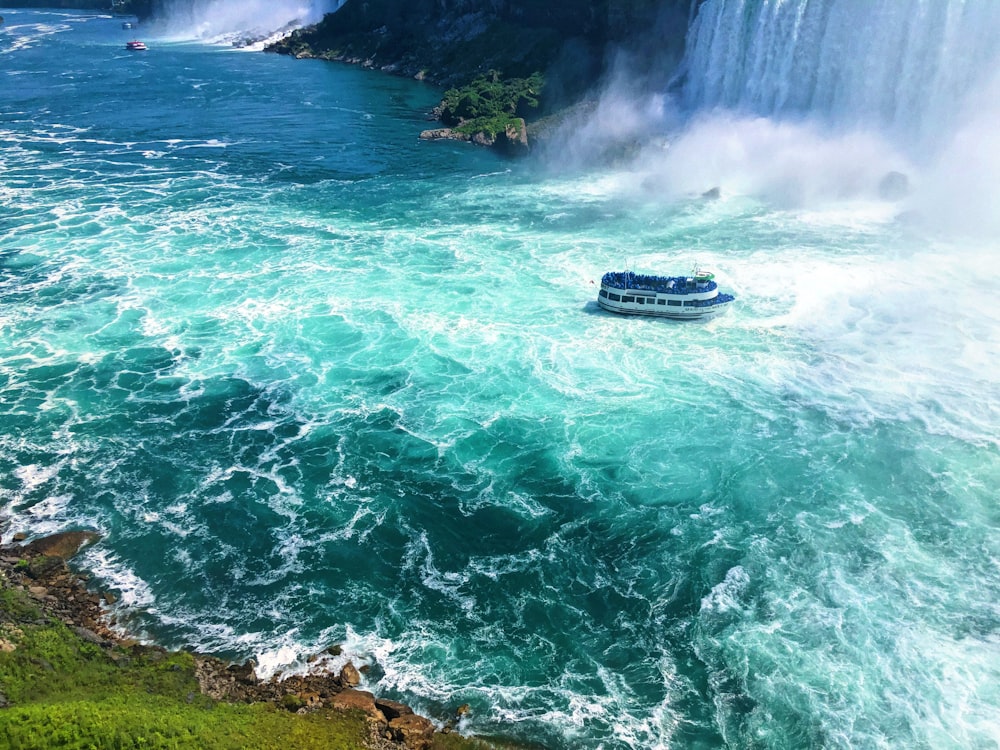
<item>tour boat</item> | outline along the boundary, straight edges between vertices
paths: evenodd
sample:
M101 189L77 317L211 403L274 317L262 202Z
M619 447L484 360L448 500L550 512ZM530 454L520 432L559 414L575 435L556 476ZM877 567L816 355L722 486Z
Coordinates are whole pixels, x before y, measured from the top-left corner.
M146 45L141 41L137 40L133 40L126 43L125 48L131 51L144 51L148 49Z
M123 30L128 30L133 28L133 24L130 22L122 22L121 26Z
M720 293L713 274L695 269L690 276L671 277L639 274L629 271L605 273L602 278L598 301L600 307L611 312L629 315L641 315L685 320L711 318L725 311L734 298L731 294Z

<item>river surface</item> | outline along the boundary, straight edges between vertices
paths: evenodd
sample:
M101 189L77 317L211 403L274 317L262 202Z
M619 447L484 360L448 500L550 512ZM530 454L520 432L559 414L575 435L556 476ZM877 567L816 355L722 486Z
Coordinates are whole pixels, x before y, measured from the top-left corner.
M1000 272L996 238L922 223L908 207L879 197L867 175L844 174L844 156L879 147L755 117L737 131L760 161L713 162L732 131L723 117L688 130L675 149L651 138L646 159L607 167L580 157L512 162L468 145L418 141L439 91L424 84L345 66L154 38L102 14L4 9L0 38L0 494L5 538L88 527L104 536L76 562L119 599L110 610L122 627L163 644L256 659L260 674L305 667L307 657L336 642L354 663L370 665L363 688L404 701L440 722L468 702L460 729L559 749L738 748L996 748L1000 742ZM697 262L738 298L727 315L703 324L622 318L598 311L595 284L607 269L686 273ZM793 152L809 161L801 180L775 162ZM909 151L885 159L885 168L921 162ZM123 43L140 33L150 51L126 53ZM717 201L700 197L727 174Z

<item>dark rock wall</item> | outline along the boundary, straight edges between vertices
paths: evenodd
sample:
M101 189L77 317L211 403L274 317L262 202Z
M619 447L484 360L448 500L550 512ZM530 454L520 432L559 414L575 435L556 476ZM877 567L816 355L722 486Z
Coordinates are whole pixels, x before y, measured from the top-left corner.
M477 75L495 68L507 76L526 76L536 71L546 71L550 84L547 96L566 101L586 90L616 60L625 56L637 76L670 70L680 59L694 0L348 0L342 8L319 23L274 46L273 51L305 57L319 57L356 62L409 75L419 75L446 85L462 84Z
M499 20L523 27L552 29L564 37L586 36L597 40L624 42L637 35L648 34L651 30L668 31L673 35L685 33L693 0L348 0L331 22L342 31L374 30L384 25L392 27L401 23L415 24L421 27L473 15L492 20Z

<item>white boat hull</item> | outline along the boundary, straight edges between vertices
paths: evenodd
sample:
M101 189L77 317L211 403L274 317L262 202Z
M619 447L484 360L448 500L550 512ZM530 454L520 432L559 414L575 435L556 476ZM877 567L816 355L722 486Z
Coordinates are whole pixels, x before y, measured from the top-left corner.
M715 317L726 311L733 300L732 295L719 295L714 287L709 291L699 291L686 294L627 289L602 284L598 298L598 304L602 309L618 314L665 318L677 320L695 320Z
M716 317L725 312L730 303L718 303L709 307L674 310L666 310L658 309L654 306L643 305L641 309L637 304L612 303L600 298L597 302L602 309L617 314L664 318L678 320L696 320Z

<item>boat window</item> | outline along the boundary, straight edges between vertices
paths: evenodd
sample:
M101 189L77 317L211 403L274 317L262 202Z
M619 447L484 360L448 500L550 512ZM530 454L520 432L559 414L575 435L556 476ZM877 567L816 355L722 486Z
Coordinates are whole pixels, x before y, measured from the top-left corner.
M660 300L657 300L657 304L661 305L665 305L666 304L666 300L662 299L658 299Z
M641 297L637 297L635 301L639 304L644 304L646 300L645 298Z
M681 303L682 304L680 300L669 300L667 305L674 306L681 306Z
M635 297L633 296L623 296L622 298L622 302L628 303L633 302L635 302Z
M603 298L607 298L608 297L608 293L605 289L601 289L599 293L599 296Z
M617 294L613 293L609 293L608 298L609 296L609 299L616 302L621 301L621 296Z
M686 300L688 301L684 301L683 305L686 307L691 307L696 306L695 301L691 300Z

